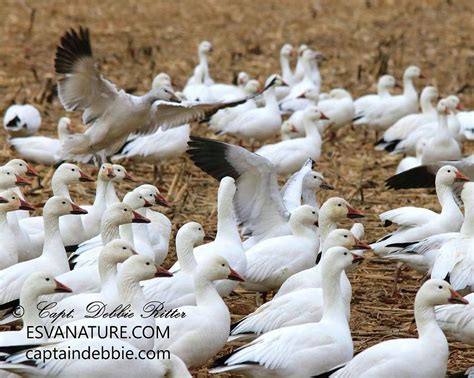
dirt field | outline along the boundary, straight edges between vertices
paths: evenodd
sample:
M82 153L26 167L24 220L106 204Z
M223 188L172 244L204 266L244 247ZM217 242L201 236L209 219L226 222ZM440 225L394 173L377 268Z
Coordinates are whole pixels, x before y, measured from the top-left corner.
M285 1L122 1L3 1L0 8L0 109L2 114L12 102L28 102L38 106L43 116L42 134L55 134L58 119L65 114L55 94L53 64L54 48L64 30L70 26L85 25L91 29L93 48L107 77L126 90L142 93L147 90L154 75L161 71L169 72L178 88L184 85L196 62L196 45L203 39L209 39L215 47L210 63L211 74L216 81L230 82L239 71L244 70L262 82L270 74L279 71L278 52L283 43L305 43L323 52L328 59L321 67L323 90L345 86L355 97L375 90L375 77L388 71L399 79L408 64L418 64L427 78L416 83L418 88L428 84L437 85L442 95L457 93L467 108L474 108L473 85L474 81L473 22L474 3L470 0L440 1L367 0L363 1ZM394 172L399 159L372 150L373 134L366 141L362 132L346 127L336 140L324 144L319 169L337 190L323 195L342 196L365 212L366 237L370 242L386 232L376 214L388 209L409 204L439 209L432 191L427 190L391 192L384 189L382 181ZM372 258L350 276L353 287L351 327L356 350L360 351L376 343L395 337L413 337L409 330L413 316L413 302L421 277L409 269L404 270L400 298L391 298L390 293L395 265ZM207 231L215 231L215 199L217 182L205 175L186 158L168 166L162 186L176 206L166 212L176 228L189 220L201 221ZM474 365L474 351L468 346L452 342L450 346L449 372L460 371ZM241 295L226 300L235 320L255 308L253 295ZM150 182L152 178L150 165L130 165L126 167L142 182ZM93 201L94 186L74 187L74 197L79 204ZM34 203L42 203L51 193L49 189L28 196ZM4 142L0 162L5 162L14 156ZM194 125L192 134L211 136L204 125ZM82 128L78 114L69 114L77 130ZM474 143L464 142L464 153L473 153ZM198 376L206 376L206 367L194 372ZM176 259L172 246L167 263ZM38 167L44 176L49 167ZM130 186L125 185L120 188L123 194ZM2 129L0 136L3 143L6 136ZM93 175L95 169L88 166L87 171Z

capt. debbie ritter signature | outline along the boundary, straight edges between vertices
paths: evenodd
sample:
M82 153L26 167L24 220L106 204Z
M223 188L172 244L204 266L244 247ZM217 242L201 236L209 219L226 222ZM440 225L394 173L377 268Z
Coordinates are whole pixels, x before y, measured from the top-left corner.
M83 317L88 318L131 319L135 317L148 318L185 318L186 316L185 312L175 309L164 309L164 302L156 301L147 302L139 313L132 311L130 304L123 305L111 306L100 301L95 301L88 304L85 309L86 313ZM57 306L57 302L52 302L42 301L37 304L38 314L39 317L45 319L51 319L51 323L53 323L59 319L74 319L74 309L65 309L55 310Z

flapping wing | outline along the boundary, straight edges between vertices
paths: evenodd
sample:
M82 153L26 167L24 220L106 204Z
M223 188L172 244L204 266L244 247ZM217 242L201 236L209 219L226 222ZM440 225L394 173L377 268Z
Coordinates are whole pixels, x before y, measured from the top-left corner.
M275 168L268 160L241 147L210 139L190 137L188 153L195 164L202 170L218 180L226 176L233 177L236 181L237 190L234 200L234 208L238 221L245 226L247 230L255 236L263 234L268 230L286 223L289 218L289 214L283 203L279 190Z
M58 82L58 90L59 98L66 111L71 111L82 110L84 123L89 124L102 115L109 105L116 97L118 93L117 88L110 82L102 78L101 74L94 61L90 41L89 32L87 28L80 27L78 31L72 29L66 32L61 39L56 51L55 62L55 73L65 75Z
M301 169L293 174L287 181L281 190L280 193L283 199L283 202L286 208L290 211L302 205L301 200L303 188L303 181L307 173L311 171L314 163L312 159L308 159L303 165Z

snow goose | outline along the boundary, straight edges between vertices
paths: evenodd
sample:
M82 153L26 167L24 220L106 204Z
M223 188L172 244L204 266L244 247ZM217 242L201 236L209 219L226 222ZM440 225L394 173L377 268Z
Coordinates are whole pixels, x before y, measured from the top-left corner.
M289 225L293 234L263 240L246 251L247 262L246 281L244 287L248 290L265 293L269 291L278 289L285 280L293 274L313 266L316 259L319 248L319 241L317 237L317 233L310 227L316 223L318 219L318 215L316 209L308 205L303 205L293 211L290 217Z
M280 57L281 77L287 84L292 85L294 84L293 75L292 68L291 70L290 60L294 53L293 45L286 44L281 47L280 53Z
M166 73L162 72L161 72L155 76L152 82L152 87L153 89L160 88L166 86L170 88L171 89L173 89L171 77Z
M17 299L19 295L21 287L25 280L32 272L39 271L44 271L56 276L69 270L69 265L59 229L59 217L68 214L84 214L87 212L73 203L63 196L53 196L46 203L43 210L43 217L45 234L42 254L37 258L22 262L0 271L0 304L2 304Z
M402 95L383 97L377 103L372 106L362 114L357 114L356 112L354 126L365 125L373 128L385 130L402 117L416 112L418 99L416 88L413 83L413 79L421 77L421 72L419 68L415 66L409 66L405 71L403 77L403 82L404 90Z
M130 205L125 202L111 205L102 215L100 229L100 238L96 237L80 244L78 249L70 256L70 260L75 264L73 267L78 268L82 266L92 265L96 264L100 252L103 246L115 239L120 239L120 226L132 223L150 223L149 219L139 214L135 210L142 207L147 203L139 193L130 192L129 201L130 199ZM124 231L124 238L133 244L133 233L126 229Z
M247 98L229 102L222 102L214 104L196 103L185 103L179 104L179 99L167 88L152 89L143 96L133 96L118 88L112 83L103 78L94 61L88 30L81 27L78 32L72 29L64 34L56 50L55 70L58 75L64 75L58 82L58 91L60 100L66 111L83 111L83 123L89 126L84 134L73 134L68 136L62 144L62 150L64 157L73 157L81 160L92 154L99 157L104 161L106 157L113 155L124 143L130 134L135 133L147 134L156 131L159 126L174 127L210 116L222 108L239 105L247 100Z
M419 338L389 340L375 345L365 350L352 359L344 368L334 373L331 377L353 377L357 376L372 377L390 376L395 377L423 377L444 378L446 374L449 351L448 344L445 336L436 322L435 311L435 306L450 303L468 304L468 302L445 281L433 279L424 283L417 293L415 300L415 319L419 335Z
M340 88L330 90L330 98L319 102L317 108L329 118L328 124L334 131L351 122L354 116L354 105L351 94L344 89Z
M292 86L288 95L286 99L297 98L307 91L309 89L313 89L319 93L319 89L317 85L313 80L312 73L312 62L316 60L317 54L316 52L310 49L306 49L303 53L301 58L304 74L303 79Z
M117 164L113 164L112 166L114 177L110 180L107 187L106 196L106 208L113 204L121 202L117 194L115 187L115 183L119 183L125 181L134 182L135 180L122 165Z
M156 325L162 329L168 326L174 331L171 338L156 338L154 348L165 349L180 357L188 368L201 366L218 353L226 343L230 328L230 316L229 309L219 295L212 281L228 279L240 282L245 280L232 268L223 256L211 255L202 260L198 265L194 274L194 289L196 300L196 306L185 306L176 308L176 312L186 314L186 317L161 317L156 319ZM194 346L197 341L201 342L199 349Z
M38 131L41 125L41 116L38 110L32 105L27 104L25 105L13 105L8 108L4 116L3 123L4 128L10 135L22 137L34 134Z
M308 106L313 105L317 105L319 100L319 92L313 88L309 88L302 94L296 98L292 99L292 98L284 100L285 101L280 102L279 106L280 110L284 113L294 113L290 116L289 120L293 122L298 118L298 115L293 114L302 111Z
M0 346L12 346L26 344L32 340L27 338L27 331L28 327L42 326L43 321L39 316L38 304L40 296L57 293L71 293L71 289L59 281L55 279L53 275L49 273L39 271L35 271L30 273L22 285L19 298L20 307L16 309L15 315L21 315L23 323L22 331L4 331L0 333Z
M438 251L431 274L432 278L447 279L457 291L466 290L474 291L474 183L470 182L464 184L461 196L463 202L465 211L465 219L463 223L458 237L448 240Z
M423 151L427 144L427 140L425 139L421 139L417 142L416 155L417 156L407 156L402 159L398 165L396 169L396 174L406 171L419 166L422 165L422 159Z
M384 75L379 78L377 86L377 94L371 94L362 96L358 98L354 101L355 113L359 117L379 102L382 98L391 96L390 91L396 86L396 82L395 78L391 75Z
M215 102L220 101L229 101L236 100L245 96L246 95L245 86L250 79L247 73L243 72L239 72L237 79L237 85L219 83L210 85L207 89L207 93L206 97L201 99L202 100Z
M474 345L474 293L471 293L463 298L470 303L467 305L447 305L437 306L435 309L436 321L447 336L466 344Z
M180 228L176 235L176 251L180 265L180 270L170 280L150 280L142 283L145 296L149 301L159 300L166 309L179 307L185 305L195 304L193 277L197 264L193 251L194 246L198 244L202 244L205 234L201 224L194 222L189 222Z
M318 122L322 120L329 119L326 115L315 106L310 106L305 109L304 120L305 137L292 139L280 142L275 144L265 145L256 151L257 154L265 158L273 164L276 168L277 174L285 176L291 174L300 169L300 168L309 157L314 161L318 161L321 154L322 139L318 129Z
M213 254L217 254L225 258L230 265L242 276L245 276L247 265L247 258L243 248L236 221L233 214L233 200L236 190L235 182L233 178L229 177L224 177L221 181L219 187L217 203L217 233L214 241L194 248L194 257L199 264L206 256ZM221 296L226 296L237 287L238 283L234 281L225 280L215 281L216 288ZM174 272L178 270L180 265L178 260L169 271Z
M35 136L11 138L7 140L9 144L20 156L29 161L46 165L53 165L59 162L61 153L61 143L66 137L68 135L72 134L71 121L68 117L63 117L58 121L57 132L58 138L55 138L43 136Z
M18 241L16 237L11 237L14 235L13 230L8 221L7 216L8 212L19 210L33 211L34 207L29 203L24 200L13 190L11 190L0 193L0 240L2 240L2 249L0 259L0 269L3 269L18 263Z
M436 175L436 190L439 202L442 208L441 214L424 208L410 207L404 207L387 211L383 213L378 217L388 225L395 223L401 227L397 230L383 237L379 240L371 245L375 253L383 255L388 253L391 250L387 247L389 244L410 242L416 241L429 236L447 232L458 232L463 222L463 215L457 204L453 195L453 186L455 182L459 182L468 181L468 178L461 173L458 169L449 165L441 167Z
M421 91L420 100L421 113L410 114L401 118L397 121L385 131L382 138L376 142L375 147L376 150L384 150L391 153L395 147L400 141L408 136L411 131L424 124L436 121L437 113L436 109L433 105L433 102L437 100L439 95L437 88L432 86L427 86Z
M270 88L265 91L263 95L265 102L265 106L263 107L252 109L243 113L231 120L226 124L221 124L222 128L217 132L233 135L253 141L262 141L271 137L277 134L281 126L282 121L278 106L278 103L275 94L275 86L284 85L279 75L272 75L267 79L265 88Z
M294 71L294 83L300 82L303 79L304 75L304 71L302 57L304 51L309 49L309 46L305 44L302 44L298 47L297 52L297 60L296 65Z
M191 137L190 148L187 152L195 164L204 171L219 180L226 176L232 176L235 180L237 190L234 200L234 210L238 223L243 225L247 233L253 236L243 244L245 249L268 237L287 235L291 233L288 223L290 213L285 206L284 201L279 189L275 167L266 159L241 147L206 138ZM302 169L305 173L297 176L298 178L285 194L294 198L299 201L305 191L306 186L319 181L318 175L310 174L312 161L304 163Z
M213 50L212 44L208 41L202 41L198 47L198 65L204 72L204 84L208 86L214 84L214 80L210 77L208 69L208 54L212 52ZM188 80L186 86L188 86L196 83L196 79L193 74Z
M221 365L210 372L221 373L229 371L233 373L255 376L302 377L314 376L326 372L332 368L350 360L353 354L353 345L344 302L341 296L341 289L339 283L342 271L351 265L354 260L359 260L360 256L352 255L350 251L342 247L335 247L328 250L321 261L322 267L324 312L320 322L285 327L268 332L232 353L217 360L214 365Z
M293 275L286 280L271 301L264 304L252 313L232 325L229 341L254 338L260 334L283 327L319 321L323 313L323 308L321 282L321 264L307 269ZM338 229L331 232L325 242L323 248L324 254L329 248L340 246L349 249L356 247L368 248L367 244L356 239L349 230ZM350 283L344 271L341 275L341 288L348 318L352 291ZM306 310L301 311L302 307Z

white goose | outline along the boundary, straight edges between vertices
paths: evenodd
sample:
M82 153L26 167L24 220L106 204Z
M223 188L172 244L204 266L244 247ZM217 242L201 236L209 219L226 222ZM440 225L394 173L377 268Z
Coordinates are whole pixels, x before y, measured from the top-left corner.
M42 136L35 136L11 138L7 140L10 146L12 146L18 154L26 160L45 165L54 165L60 161L61 151L61 144L68 135L72 134L71 121L68 117L63 117L58 121L57 132L57 138Z
M221 373L230 371L237 374L244 374L252 376L295 377L305 377L318 375L350 360L353 354L353 345L344 302L341 296L341 289L339 283L342 271L351 265L354 259L360 259L344 247L335 247L328 250L321 261L322 267L324 312L320 322L285 327L268 332L248 344L241 347L231 354L220 358L214 365L221 365L209 372L214 373Z
M299 170L304 163L309 158L316 162L319 160L321 154L322 140L318 128L318 123L322 120L329 119L317 106L310 106L305 109L304 114L304 123L305 137L292 139L273 144L265 145L256 151L256 154L262 156L272 163L276 168L278 174L285 176Z
M290 61L291 58L294 54L294 50L292 45L288 44L284 44L280 51L280 58L281 76L284 82L292 86L294 83L293 73L291 68Z
M336 130L351 122L354 116L355 109L351 94L346 90L341 88L331 89L329 94L330 98L319 102L317 108L329 118L328 125L330 127L334 130Z
M290 116L289 121L293 123L297 123L300 118L298 113L303 111L308 106L313 105L317 105L319 100L319 92L314 88L309 88L302 94L296 98L292 99L292 98L281 101L279 105L280 110L284 113L294 113Z
M436 321L448 337L450 337L465 344L474 345L474 293L464 296L464 299L470 303L467 305L445 305L435 307Z
M317 223L318 217L316 209L308 205L303 205L292 212L289 222L292 234L264 240L246 251L247 262L246 281L244 287L249 290L266 293L265 292L278 289L287 278L296 273L313 266L316 259L319 248L319 241L317 237L317 233L310 227Z
M220 83L213 84L208 87L208 91L206 101L210 101L214 102L221 101L233 101L246 96L245 86L250 79L247 73L243 72L239 72L237 79L237 85Z
M381 220L389 224L395 223L401 227L397 230L385 236L371 245L375 253L383 255L388 253L390 249L389 245L397 243L413 242L429 236L447 232L458 232L463 222L463 215L456 202L453 195L453 186L455 182L468 181L468 178L461 173L458 169L452 166L446 165L439 169L436 176L436 190L439 201L442 207L441 213L437 213L433 211L423 208L411 207L404 207L388 211L383 213L379 216Z
M413 79L421 77L421 72L419 68L415 66L409 66L405 71L403 77L403 84L404 90L402 95L391 96L382 98L369 109L362 114L355 113L356 119L354 123L355 126L364 125L378 129L386 129L392 125L402 117L416 112L418 98L416 89L413 83Z
M224 177L219 186L217 205L217 233L214 241L194 248L194 257L199 264L207 255L216 254L224 257L229 264L242 276L244 276L247 268L247 258L243 248L236 221L233 215L233 200L236 190L234 179L230 177ZM216 288L221 296L227 296L237 287L238 283L227 280L215 281ZM178 260L170 269L171 273L179 270L180 265Z
M294 84L291 88L290 92L285 100L292 98L297 98L307 91L309 89L313 89L319 93L319 89L317 83L313 82L312 71L312 64L315 60L317 56L316 52L310 49L306 49L303 53L301 59L301 64L303 68L304 74L302 80Z
M362 376L367 377L379 377L383 376L400 377L421 377L444 378L446 374L449 353L448 344L445 336L437 324L434 306L450 303L468 304L468 302L445 281L433 279L425 282L418 292L415 299L415 318L419 336L418 338L388 340L370 347L357 355L342 369L334 373L331 377L338 378Z
M173 336L169 338L156 338L154 349L166 349L180 357L188 368L201 366L218 353L226 343L230 328L230 318L229 309L217 292L213 281L228 279L238 281L245 281L228 263L222 256L212 255L202 260L198 265L194 275L194 288L196 300L196 306L185 306L175 309L179 313L185 313L186 317L174 318L157 318L156 325L162 329L168 326L173 330ZM201 342L198 348L193 344L197 341Z
M117 164L113 164L112 167L115 177L110 180L107 187L106 196L106 208L113 204L121 202L117 194L115 187L115 183L119 183L125 181L130 182L134 182L135 180L122 165Z
M40 129L41 123L41 116L38 110L32 105L27 104L25 105L16 105L16 104L9 107L4 115L3 122L4 129L11 135L15 136L22 137L34 134Z
M232 326L229 341L247 339L252 339L261 334L282 327L319 321L322 317L324 306L321 285L321 264L315 266L290 276L283 284L271 301L264 304L252 313L244 317ZM330 233L323 246L323 254L330 248L339 246L351 249L355 247L367 248L368 246L354 237L349 230L337 229ZM346 308L347 315L349 316L351 295L352 291L350 283L344 271L341 276L341 288Z
M205 71L204 82L205 85L210 85L214 84L214 80L210 77L208 69L208 54L212 52L213 48L211 43L208 41L202 41L198 47L198 66L196 67L200 67ZM188 86L196 83L196 80L194 76L191 76L188 80L186 86Z
M371 94L362 96L358 98L354 101L355 110L355 114L360 116L377 104L382 98L391 96L390 91L396 86L396 82L395 78L391 75L384 75L379 78L377 85L377 94Z
M411 131L424 124L436 121L437 113L436 108L432 105L438 98L439 94L437 88L432 86L427 86L421 91L420 100L421 113L410 114L398 120L384 132L383 136L380 140L376 142L375 147L376 150L384 150L391 153L395 147L400 141L408 136Z
M55 276L59 275L69 270L69 266L65 250L62 241L59 226L59 217L68 214L84 214L87 212L74 204L65 197L61 196L53 196L46 203L43 210L43 217L45 234L42 254L37 258L22 262L0 271L0 304L12 301L19 297L21 287L25 280L32 272L43 271L51 274Z

